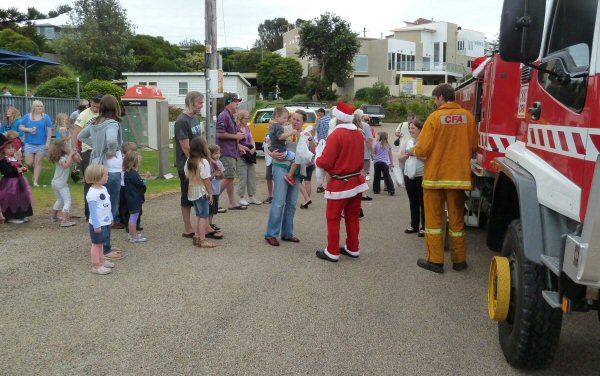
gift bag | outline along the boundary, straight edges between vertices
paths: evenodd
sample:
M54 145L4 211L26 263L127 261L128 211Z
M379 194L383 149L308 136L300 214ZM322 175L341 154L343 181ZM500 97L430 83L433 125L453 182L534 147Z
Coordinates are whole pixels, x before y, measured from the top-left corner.
M315 166L315 172L317 183L320 187L324 184L326 173L325 171L317 166ZM316 158L319 158L322 154L325 147L326 142L323 138L323 140L320 140L316 148L315 153Z
M272 158L270 155L269 151L269 147L268 142L264 141L262 145L264 153L265 163L266 166L270 166L272 163Z
M309 136L304 133L302 133L298 142L295 159L294 161L296 164L303 165L309 164L312 160L314 154L310 151L308 146L309 142L308 140Z
M403 169L398 166L394 166L392 175L398 187L405 187Z
M409 179L413 179L416 175L417 171L417 161L416 157L412 156L411 156L406 160L405 165L406 175Z

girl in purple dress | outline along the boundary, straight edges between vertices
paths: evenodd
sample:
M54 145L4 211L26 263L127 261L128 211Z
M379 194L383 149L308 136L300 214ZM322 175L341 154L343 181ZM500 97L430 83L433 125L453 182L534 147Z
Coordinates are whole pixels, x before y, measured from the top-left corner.
M4 135L0 134L0 174L3 176L0 180L0 207L4 218L10 223L21 224L25 222L25 218L33 215L31 189L23 173L27 171L15 157L16 150L12 143Z

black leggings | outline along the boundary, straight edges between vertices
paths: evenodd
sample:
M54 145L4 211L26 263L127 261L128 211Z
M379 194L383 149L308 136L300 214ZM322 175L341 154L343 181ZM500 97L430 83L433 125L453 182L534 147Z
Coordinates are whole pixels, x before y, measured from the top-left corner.
M413 179L408 178L405 174L404 177L405 185L410 204L411 220L411 227L414 229L425 229L425 214L424 207L423 194L422 181L423 177L421 176L416 177ZM420 221L420 227L418 226Z
M387 189L390 194L395 192L394 184L390 175L389 170L389 166L384 162L379 161L374 163L374 169L373 192L376 193L380 193L380 182L382 178L382 174Z

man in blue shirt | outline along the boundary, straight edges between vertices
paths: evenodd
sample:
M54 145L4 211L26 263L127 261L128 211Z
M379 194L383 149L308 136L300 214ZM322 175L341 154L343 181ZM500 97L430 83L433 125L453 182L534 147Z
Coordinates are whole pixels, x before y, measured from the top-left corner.
M316 132L318 141L327 139L329 130L329 124L331 117L326 113L325 109L321 108L316 111L319 119ZM319 184L316 190L318 194L324 192L324 188L323 188L322 184Z

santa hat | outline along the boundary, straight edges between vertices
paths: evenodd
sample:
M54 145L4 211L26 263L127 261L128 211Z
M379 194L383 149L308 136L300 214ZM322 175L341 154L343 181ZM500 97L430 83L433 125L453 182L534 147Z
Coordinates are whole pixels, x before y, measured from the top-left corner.
M333 116L337 119L341 120L345 123L352 123L354 116L355 107L349 104L343 102L339 102L332 112Z

